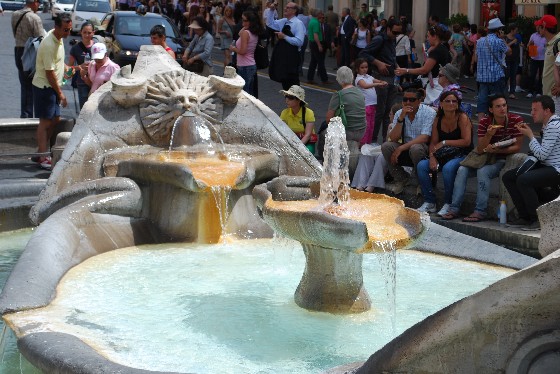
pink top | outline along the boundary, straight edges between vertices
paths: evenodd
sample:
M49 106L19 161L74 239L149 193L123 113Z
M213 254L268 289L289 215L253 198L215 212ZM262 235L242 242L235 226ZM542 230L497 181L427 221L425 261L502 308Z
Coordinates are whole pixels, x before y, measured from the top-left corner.
M103 66L97 71L95 62L91 62L89 65L88 70L89 79L91 80L92 84L90 91L90 95L94 92L102 85L109 80L114 72L120 70L120 66L107 58L107 59Z
M247 30L244 30L249 33L249 39L245 55L237 54L237 66L251 66L256 64L254 57L254 53L256 46L258 42L258 37L254 34ZM241 44L241 38L238 38L236 42L236 48L240 48Z

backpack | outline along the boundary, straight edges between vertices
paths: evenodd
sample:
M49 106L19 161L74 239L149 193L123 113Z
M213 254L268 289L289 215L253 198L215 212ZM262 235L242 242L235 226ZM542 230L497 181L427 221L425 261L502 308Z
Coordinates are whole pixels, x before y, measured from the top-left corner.
M36 67L36 61L38 49L40 44L44 37L40 36L41 37L30 37L25 44L23 54L21 58L24 72L29 72L29 76L30 78L34 75Z

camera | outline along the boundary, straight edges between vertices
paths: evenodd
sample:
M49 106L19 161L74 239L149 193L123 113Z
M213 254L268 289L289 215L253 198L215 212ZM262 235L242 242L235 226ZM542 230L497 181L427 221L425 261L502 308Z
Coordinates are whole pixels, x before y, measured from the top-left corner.
M414 88L416 89L423 88L423 83L421 79L419 78L416 79L410 82L404 82L400 84L400 86L403 91L409 88Z

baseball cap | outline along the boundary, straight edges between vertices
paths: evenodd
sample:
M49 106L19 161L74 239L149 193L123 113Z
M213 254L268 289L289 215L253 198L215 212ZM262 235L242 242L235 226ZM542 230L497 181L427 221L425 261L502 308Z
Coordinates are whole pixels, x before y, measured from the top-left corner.
M545 15L539 20L534 22L535 26L540 26L544 24L542 23L545 23L547 27L553 27L557 26L557 18L552 15Z
M104 43L95 43L91 48L92 55L92 59L102 59L106 56L107 51L106 47Z

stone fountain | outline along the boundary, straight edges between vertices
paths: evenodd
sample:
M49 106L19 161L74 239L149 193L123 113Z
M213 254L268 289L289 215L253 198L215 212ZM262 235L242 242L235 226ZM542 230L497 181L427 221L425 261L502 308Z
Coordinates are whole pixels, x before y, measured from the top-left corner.
M252 238L272 237L273 231L259 215L257 203L271 225L283 232L282 225L274 218L284 214L281 204L320 196L321 166L275 113L254 98L241 92L239 79L230 71L223 77L212 76L207 79L185 71L172 61L162 65L159 54L166 53L159 47L143 46L133 72L125 70L95 92L84 106L68 144L31 214L38 226L0 295L0 311L8 325L17 332L19 349L32 363L45 372L70 373L148 372L112 362L74 335L50 331L37 332L13 322L18 312L46 306L53 300L59 281L68 270L93 256L124 247L173 241L217 242L224 228L239 237ZM426 234L413 244L414 249L441 253L523 270L445 308L409 329L370 357L366 362L335 369L331 372L355 371L364 373L395 372L526 372L558 367L560 287L558 224L558 200L538 209L542 226L541 252L545 258L537 263L520 255L432 224ZM347 271L331 273L343 280L344 288L353 288L342 310L324 309L338 313L364 310L368 303L354 303L366 294L359 281L360 253L379 249L388 238L373 237L367 224L315 211L298 213L307 225L303 228L290 224L305 244L309 271L317 268L317 260L334 264L335 252L342 255ZM180 143L170 156L165 156L176 124L193 116L206 123L207 133L217 147L211 162L239 163L232 185L226 210L231 216L216 232L203 222L217 222L220 202L213 211L207 209L214 198L210 182L196 178L192 160L202 152L188 141ZM413 238L419 231L418 216L395 200L388 200L395 208L395 219ZM315 223L323 228L320 242L309 231ZM315 287L309 277L304 277L301 294L313 294L303 289ZM339 203L344 205L345 193L331 186ZM410 244L408 239L388 239L401 248ZM320 310L326 304L314 301L310 309ZM366 200L374 197L359 194L350 197ZM339 240L332 224L339 233L349 241Z
M295 301L301 307L311 310L335 313L359 313L370 309L371 301L363 285L362 267L363 253L404 248L420 235L429 220L426 214L422 216L415 210L405 208L402 201L382 195L377 195L349 190L348 165L349 153L345 138L344 126L338 116L330 121L326 136L324 162L324 170L318 187L315 181L308 181L307 185L299 178L280 178L256 187L253 193L267 223L277 232L301 242L306 258L305 270L295 294ZM289 193L291 187L307 188L308 194Z

